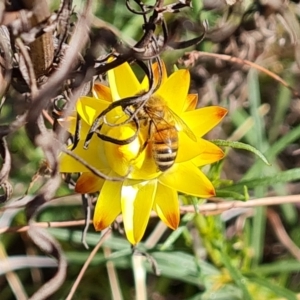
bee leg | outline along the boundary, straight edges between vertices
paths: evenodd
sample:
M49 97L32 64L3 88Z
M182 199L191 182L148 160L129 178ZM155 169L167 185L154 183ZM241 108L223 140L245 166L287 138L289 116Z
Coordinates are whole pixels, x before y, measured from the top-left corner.
M78 144L78 143L80 139L81 123L81 118L79 114L77 112L76 123L75 134L73 140L73 145L71 149L72 150L74 150Z
M84 209L85 217L85 225L84 229L82 233L81 241L85 248L88 249L89 249L89 247L86 241L86 238L90 223L91 219L92 209L92 201L91 196L90 196L87 194L82 194L81 196Z
M147 146L151 136L151 124L149 124L148 129L148 133L147 138L144 143L140 151L140 153L145 150L146 146ZM147 122L146 120L145 122ZM144 125L146 125L145 123Z
M140 148L140 153L144 151L148 143L148 139L147 141L145 141L141 149Z

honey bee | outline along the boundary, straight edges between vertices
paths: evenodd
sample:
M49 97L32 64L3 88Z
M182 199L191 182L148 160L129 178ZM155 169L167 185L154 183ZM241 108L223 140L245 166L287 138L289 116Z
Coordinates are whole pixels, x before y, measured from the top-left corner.
M178 140L178 131L183 130L192 140L196 141L196 138L194 134L179 116L176 115L164 102L159 96L153 96L144 104L143 108L139 111L138 116L139 120L145 120L145 123L148 128L148 139L146 143L150 143L153 158L159 170L163 172L172 167L177 157L179 141Z

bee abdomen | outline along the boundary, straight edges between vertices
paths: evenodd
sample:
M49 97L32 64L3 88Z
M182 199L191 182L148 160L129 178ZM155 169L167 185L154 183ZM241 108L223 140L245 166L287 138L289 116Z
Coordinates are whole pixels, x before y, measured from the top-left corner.
M176 130L175 132L174 132L168 128L168 133L171 135L164 139L159 138L159 137L163 130L160 131L155 133L155 137L152 141L152 145L153 157L156 163L159 170L163 172L169 169L174 163L176 159L178 150L178 138ZM166 128L165 130L165 134L167 132Z
M177 151L172 153L168 153L167 151L169 150L165 149L167 150L166 153L160 153L159 155L157 152L155 156L154 156L158 169L163 172L167 170L171 167L172 167L175 161L177 155Z

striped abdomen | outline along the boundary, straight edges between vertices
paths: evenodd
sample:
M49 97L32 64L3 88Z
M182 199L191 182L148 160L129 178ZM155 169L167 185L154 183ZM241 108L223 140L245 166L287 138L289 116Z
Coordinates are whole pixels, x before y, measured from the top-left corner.
M175 126L165 123L161 123L153 124L152 122L151 127L151 138L150 138L152 146L152 154L155 161L159 170L163 172L169 169L174 163L177 156L178 146L178 133Z

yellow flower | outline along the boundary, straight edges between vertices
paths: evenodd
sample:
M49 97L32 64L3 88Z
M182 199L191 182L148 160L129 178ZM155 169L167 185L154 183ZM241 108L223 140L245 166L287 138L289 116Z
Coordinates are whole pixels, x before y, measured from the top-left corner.
M96 230L102 230L110 225L121 212L127 239L133 244L138 243L143 236L148 222L151 210L155 211L163 222L172 229L177 229L180 220L179 211L178 192L203 198L207 198L216 195L212 184L199 168L204 165L213 163L223 158L223 151L211 142L200 138L218 124L227 113L226 109L214 106L196 109L197 95L188 94L190 82L190 75L188 70L179 70L167 77L165 67L163 66L162 82L160 87L150 99L159 101L164 105L164 109L169 109L183 121L196 138L192 139L190 135L185 132L184 128L176 127L178 134L178 151L174 164L163 172L159 170L157 163L153 156L153 142L149 141L149 123L143 124L145 120L141 120L141 128L136 138L130 143L122 145L104 141L95 134L92 138L87 151L83 147L84 141L88 132L96 117L113 102L128 97L140 94L148 89L148 81L147 77L140 83L128 63L124 64L108 72L109 87L96 83L93 90L94 97L81 97L78 101L76 109L82 120L82 124L79 143L73 151L88 163L106 175L123 178L120 182L105 180L94 175L81 164L70 156L62 154L60 164L60 172L82 172L76 184L75 190L80 193L100 192L96 205L93 221ZM106 115L106 122L102 127L100 133L110 137L121 140L127 139L135 135L136 131L135 125L130 123L117 126L111 126L107 123L120 124L129 117L118 106ZM158 77L158 66L154 64L153 69L156 82ZM74 131L74 126L69 131Z

